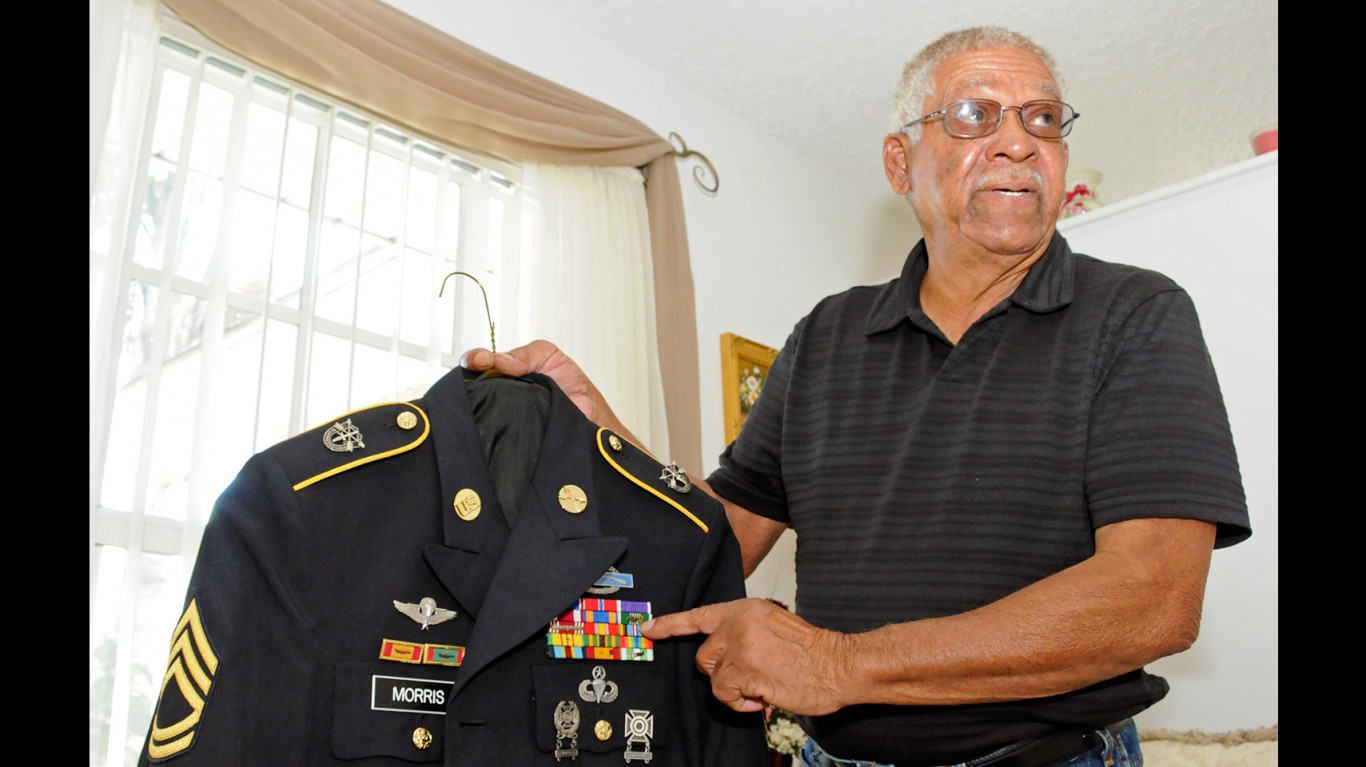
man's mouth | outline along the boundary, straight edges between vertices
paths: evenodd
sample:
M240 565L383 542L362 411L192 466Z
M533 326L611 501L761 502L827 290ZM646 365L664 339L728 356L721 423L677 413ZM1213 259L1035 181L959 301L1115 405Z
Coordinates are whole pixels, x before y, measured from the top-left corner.
M1025 178L1018 179L1001 179L989 180L979 186L979 190L997 193L1013 197L1020 197L1037 193L1040 186L1039 180Z

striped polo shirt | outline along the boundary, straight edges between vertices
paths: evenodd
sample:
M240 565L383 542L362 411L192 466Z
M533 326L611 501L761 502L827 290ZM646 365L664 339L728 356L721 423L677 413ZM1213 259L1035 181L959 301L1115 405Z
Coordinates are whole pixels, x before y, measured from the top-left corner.
M1097 527L1140 517L1188 517L1218 523L1216 546L1229 546L1251 535L1244 493L1223 399L1193 303L1186 291L1158 272L1075 254L1057 233L1047 251L1012 294L976 322L954 346L921 310L918 290L929 262L923 239L910 253L900 277L880 286L859 286L825 299L798 322L775 361L739 437L726 448L708 481L719 494L756 514L787 523L797 532L796 611L814 625L850 632L972 610L1091 556ZM1058 699L924 712L936 728L926 744L1038 731L1048 719L1116 721L1157 701L1167 692L1163 679L1138 672ZM895 707L886 725L864 730L878 715L859 720L858 706L809 722L818 741L833 753L866 759L878 756L856 742L887 734L903 748L919 747L911 709Z

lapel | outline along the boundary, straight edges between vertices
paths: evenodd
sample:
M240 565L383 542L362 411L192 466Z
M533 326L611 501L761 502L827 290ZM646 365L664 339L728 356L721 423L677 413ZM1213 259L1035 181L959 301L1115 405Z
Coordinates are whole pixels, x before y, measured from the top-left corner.
M483 600L505 546L509 530L498 504L495 486L486 464L486 460L465 389L465 380L475 377L458 366L441 378L425 395L424 404L431 422L440 484L440 512L442 516L443 542L425 545L424 556L433 572L469 616L477 618L482 609ZM478 514L468 519L456 514L455 499L469 497L471 492L480 505Z
M458 602L477 618L466 647L466 655L453 691L455 695L481 669L534 634L545 634L553 617L570 606L622 555L628 543L626 537L602 535L603 496L594 482L596 429L548 378L535 373L528 377L551 390L551 402L546 428L533 477L525 493L515 527L509 530L499 507L464 388L467 373L458 367L428 393L442 483L444 544L429 544L425 551L427 562ZM469 522L461 519L450 505L458 491L467 487L478 493L484 504L479 515ZM588 504L578 513L567 512L560 502L561 491L570 484L581 489Z

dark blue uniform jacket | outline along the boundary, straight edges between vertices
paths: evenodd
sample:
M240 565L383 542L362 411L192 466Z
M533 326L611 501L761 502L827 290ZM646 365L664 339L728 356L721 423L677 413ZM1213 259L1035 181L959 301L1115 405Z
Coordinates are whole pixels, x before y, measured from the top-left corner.
M253 455L217 502L206 527L187 593L185 611L172 636L168 668L140 765L397 765L413 763L499 767L648 764L653 767L763 765L769 762L759 714L740 715L718 704L693 662L700 636L656 642L652 661L550 658L546 639L551 620L584 597L649 602L654 616L745 596L740 551L720 504L700 490L672 490L664 467L646 452L587 420L548 378L535 374L518 380L548 389L536 459L497 477L466 388L473 375L457 367L414 402L387 403L356 411ZM419 605L426 597L432 609L456 614L425 626L394 604ZM631 586L605 595L595 583L611 571L630 576ZM515 515L505 514L499 499L520 497Z

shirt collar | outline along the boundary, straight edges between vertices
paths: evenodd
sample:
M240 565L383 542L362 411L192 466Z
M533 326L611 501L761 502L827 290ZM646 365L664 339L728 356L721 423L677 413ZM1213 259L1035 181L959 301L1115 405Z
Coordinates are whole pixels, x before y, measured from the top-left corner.
M1042 313L1054 310L1070 303L1074 295L1075 257L1065 239L1056 230L1045 253L1030 269L1021 284L1008 300L1032 312ZM908 255L899 278L885 285L873 303L865 327L865 333L871 334L891 329L906 318L914 322L925 317L920 304L919 289L928 266L928 253L923 237Z

